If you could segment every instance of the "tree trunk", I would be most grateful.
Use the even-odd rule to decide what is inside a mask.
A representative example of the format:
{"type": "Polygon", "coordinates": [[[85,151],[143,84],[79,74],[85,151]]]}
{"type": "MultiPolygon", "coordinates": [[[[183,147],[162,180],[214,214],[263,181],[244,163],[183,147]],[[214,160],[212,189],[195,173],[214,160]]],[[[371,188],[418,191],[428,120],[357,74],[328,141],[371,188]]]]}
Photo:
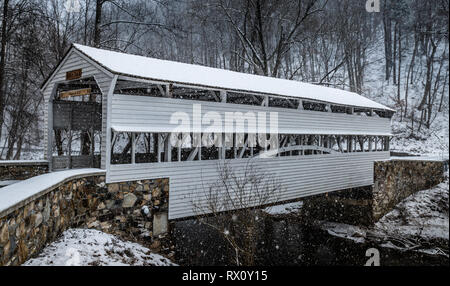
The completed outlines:
{"type": "Polygon", "coordinates": [[[435,104],[437,92],[438,92],[440,80],[441,80],[441,76],[442,68],[444,64],[445,53],[445,51],[441,57],[440,64],[434,83],[434,87],[432,93],[430,92],[428,107],[428,109],[427,128],[430,128],[431,126],[432,121],[433,113],[432,114],[434,104],[435,104]]]}
{"type": "MultiPolygon", "coordinates": [[[[390,18],[385,9],[383,19],[384,33],[385,55],[385,62],[386,60],[385,67],[385,79],[388,80],[390,79],[390,76],[392,64],[392,39],[391,22],[390,18]]],[[[386,5],[386,0],[385,3],[386,5]]]]}
{"type": "Polygon", "coordinates": [[[431,41],[432,49],[431,53],[427,58],[427,67],[426,78],[426,82],[424,90],[424,94],[420,104],[419,105],[418,110],[422,110],[426,104],[428,100],[428,97],[431,96],[431,92],[432,76],[433,78],[432,72],[434,57],[436,52],[437,46],[430,40],[431,41]]]}
{"type": "Polygon", "coordinates": [[[54,130],[55,138],[55,142],[57,150],[58,157],[59,156],[63,156],[64,154],[64,152],[62,144],[62,131],[58,129],[59,130],[54,130]]]}
{"type": "Polygon", "coordinates": [[[438,112],[442,112],[443,103],[444,95],[446,94],[445,91],[445,90],[447,86],[448,74],[448,70],[447,70],[444,81],[444,86],[443,84],[442,90],[438,112]]]}
{"type": "Polygon", "coordinates": [[[405,95],[405,102],[404,115],[406,118],[407,114],[408,106],[409,90],[410,76],[411,78],[411,85],[412,83],[412,71],[414,66],[414,62],[416,57],[418,46],[418,42],[419,42],[417,38],[415,38],[414,50],[413,53],[409,67],[407,76],[406,80],[405,95]]]}
{"type": "Polygon", "coordinates": [[[401,45],[401,28],[399,24],[398,26],[398,70],[397,89],[397,98],[400,105],[401,110],[400,111],[401,118],[400,121],[404,120],[403,119],[403,105],[401,101],[401,65],[402,61],[401,56],[402,58],[401,50],[402,46],[401,45]]]}
{"type": "Polygon", "coordinates": [[[100,47],[101,31],[101,26],[100,28],[102,16],[102,8],[104,1],[105,0],[96,0],[96,13],[95,17],[94,36],[94,46],[96,47],[100,47]]]}
{"type": "Polygon", "coordinates": [[[16,144],[17,148],[16,152],[14,156],[13,160],[20,160],[21,154],[23,143],[23,136],[20,136],[16,144]]]}
{"type": "Polygon", "coordinates": [[[393,78],[393,82],[395,86],[397,83],[397,77],[396,79],[397,71],[396,63],[397,51],[397,44],[398,32],[397,27],[398,29],[398,25],[396,22],[394,29],[394,36],[393,55],[392,62],[393,78]]]}
{"type": "Polygon", "coordinates": [[[0,138],[1,140],[4,117],[4,108],[5,108],[4,104],[5,94],[4,88],[5,76],[6,56],[7,34],[8,10],[9,0],[4,0],[3,7],[2,32],[1,30],[1,40],[0,63],[0,138]]]}

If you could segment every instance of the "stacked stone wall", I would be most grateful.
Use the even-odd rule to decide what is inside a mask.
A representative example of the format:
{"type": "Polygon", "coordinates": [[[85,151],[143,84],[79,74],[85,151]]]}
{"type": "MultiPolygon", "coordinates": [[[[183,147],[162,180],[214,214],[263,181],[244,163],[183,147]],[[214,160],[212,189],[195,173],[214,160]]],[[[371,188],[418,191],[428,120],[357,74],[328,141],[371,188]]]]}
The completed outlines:
{"type": "Polygon", "coordinates": [[[96,175],[71,179],[41,193],[42,195],[32,201],[22,205],[14,206],[0,213],[0,265],[19,265],[40,252],[45,245],[55,240],[63,231],[73,227],[82,227],[93,228],[129,239],[142,242],[157,251],[161,250],[161,241],[163,241],[168,230],[167,221],[161,220],[161,216],[167,218],[168,202],[168,179],[147,180],[106,185],[104,175],[96,175]],[[156,222],[159,233],[153,234],[153,226],[156,222]]]}
{"type": "Polygon", "coordinates": [[[374,222],[378,220],[385,214],[391,210],[401,201],[411,195],[419,191],[428,189],[440,183],[444,180],[444,161],[435,161],[403,160],[395,160],[375,162],[374,167],[373,205],[372,209],[374,222]]]}
{"type": "Polygon", "coordinates": [[[30,178],[36,176],[48,173],[48,163],[44,161],[29,162],[23,161],[24,162],[17,161],[19,162],[9,161],[0,161],[0,181],[25,180],[30,178]]]}

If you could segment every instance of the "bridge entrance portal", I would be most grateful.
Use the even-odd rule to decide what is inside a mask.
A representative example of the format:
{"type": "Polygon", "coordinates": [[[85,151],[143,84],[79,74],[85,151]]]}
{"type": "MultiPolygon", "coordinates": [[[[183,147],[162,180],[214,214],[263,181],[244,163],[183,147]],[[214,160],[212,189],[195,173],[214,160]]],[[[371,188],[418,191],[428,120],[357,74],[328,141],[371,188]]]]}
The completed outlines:
{"type": "Polygon", "coordinates": [[[52,170],[74,169],[85,168],[100,168],[102,118],[101,91],[97,85],[94,78],[88,78],[58,85],[52,104],[53,116],[53,131],[52,170]]]}

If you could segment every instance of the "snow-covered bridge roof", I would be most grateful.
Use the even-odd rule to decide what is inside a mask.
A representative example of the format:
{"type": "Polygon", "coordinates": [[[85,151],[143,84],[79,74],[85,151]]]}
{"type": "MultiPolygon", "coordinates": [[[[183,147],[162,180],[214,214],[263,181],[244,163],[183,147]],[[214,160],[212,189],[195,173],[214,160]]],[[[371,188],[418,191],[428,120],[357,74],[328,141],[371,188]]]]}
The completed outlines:
{"type": "Polygon", "coordinates": [[[340,105],[344,105],[377,109],[393,110],[385,106],[353,92],[295,81],[236,72],[227,70],[151,58],[112,51],[74,44],[75,48],[103,67],[113,73],[127,76],[159,81],[234,91],[239,91],[300,98],[332,103],[340,105]]]}

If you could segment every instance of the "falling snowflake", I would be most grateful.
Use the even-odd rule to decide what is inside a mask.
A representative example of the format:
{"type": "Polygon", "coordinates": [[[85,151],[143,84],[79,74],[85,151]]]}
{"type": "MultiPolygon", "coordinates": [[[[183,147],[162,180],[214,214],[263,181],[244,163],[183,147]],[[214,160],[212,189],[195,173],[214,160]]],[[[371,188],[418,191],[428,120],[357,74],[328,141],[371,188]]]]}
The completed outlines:
{"type": "Polygon", "coordinates": [[[226,229],[225,228],[224,233],[227,237],[229,235],[229,231],[226,229]]]}

